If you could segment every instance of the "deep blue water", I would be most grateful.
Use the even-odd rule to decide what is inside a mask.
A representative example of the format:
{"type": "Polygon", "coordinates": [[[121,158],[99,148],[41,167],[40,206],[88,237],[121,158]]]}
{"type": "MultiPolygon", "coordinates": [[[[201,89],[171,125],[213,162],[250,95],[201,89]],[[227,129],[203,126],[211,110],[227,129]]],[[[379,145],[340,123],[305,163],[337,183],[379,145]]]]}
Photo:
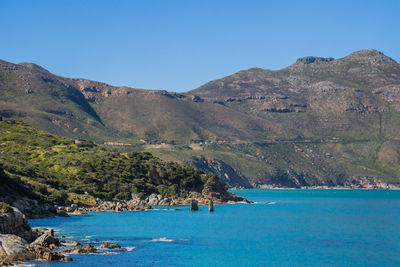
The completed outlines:
{"type": "Polygon", "coordinates": [[[98,242],[106,240],[134,249],[130,251],[113,255],[72,255],[74,262],[48,264],[37,261],[38,266],[136,266],[309,266],[400,266],[400,191],[378,190],[237,190],[233,192],[259,203],[255,204],[245,204],[217,205],[214,213],[209,213],[207,207],[201,206],[199,212],[190,212],[187,206],[178,207],[179,211],[158,210],[139,212],[106,212],[62,218],[39,219],[30,221],[32,226],[52,227],[58,229],[60,235],[65,235],[82,242],[98,242]]]}

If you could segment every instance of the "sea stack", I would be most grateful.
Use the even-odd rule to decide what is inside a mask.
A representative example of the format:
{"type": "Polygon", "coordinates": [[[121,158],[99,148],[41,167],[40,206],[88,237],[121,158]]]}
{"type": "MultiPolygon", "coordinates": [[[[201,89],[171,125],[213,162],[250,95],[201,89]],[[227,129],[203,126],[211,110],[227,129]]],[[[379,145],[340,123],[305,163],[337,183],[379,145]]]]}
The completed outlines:
{"type": "Polygon", "coordinates": [[[190,210],[193,211],[198,211],[198,201],[195,199],[191,199],[190,206],[190,210]]]}
{"type": "Polygon", "coordinates": [[[214,212],[214,204],[212,199],[210,199],[209,202],[209,212],[214,212]]]}

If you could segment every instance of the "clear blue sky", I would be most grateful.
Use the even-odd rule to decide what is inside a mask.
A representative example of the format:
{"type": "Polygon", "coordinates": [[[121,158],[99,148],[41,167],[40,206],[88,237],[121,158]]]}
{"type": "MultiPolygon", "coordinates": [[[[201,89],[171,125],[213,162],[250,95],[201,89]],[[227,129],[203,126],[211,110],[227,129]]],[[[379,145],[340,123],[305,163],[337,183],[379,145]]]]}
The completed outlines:
{"type": "Polygon", "coordinates": [[[252,67],[279,69],[291,64],[299,57],[310,56],[342,57],[354,51],[367,48],[377,49],[400,62],[400,1],[321,1],[263,1],[205,0],[193,1],[185,0],[99,1],[58,0],[39,1],[0,0],[0,58],[12,62],[34,62],[61,76],[86,78],[105,82],[115,85],[125,85],[140,88],[151,88],[175,91],[185,91],[196,88],[206,82],[252,67]]]}

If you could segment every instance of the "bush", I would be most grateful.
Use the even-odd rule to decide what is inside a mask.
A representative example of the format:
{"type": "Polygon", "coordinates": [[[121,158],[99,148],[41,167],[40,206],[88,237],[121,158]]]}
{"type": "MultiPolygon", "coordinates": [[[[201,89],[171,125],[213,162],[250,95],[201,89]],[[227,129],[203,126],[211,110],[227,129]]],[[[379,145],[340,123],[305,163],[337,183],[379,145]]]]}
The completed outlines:
{"type": "Polygon", "coordinates": [[[12,207],[8,204],[3,202],[0,202],[0,212],[4,213],[8,213],[12,211],[12,207]]]}

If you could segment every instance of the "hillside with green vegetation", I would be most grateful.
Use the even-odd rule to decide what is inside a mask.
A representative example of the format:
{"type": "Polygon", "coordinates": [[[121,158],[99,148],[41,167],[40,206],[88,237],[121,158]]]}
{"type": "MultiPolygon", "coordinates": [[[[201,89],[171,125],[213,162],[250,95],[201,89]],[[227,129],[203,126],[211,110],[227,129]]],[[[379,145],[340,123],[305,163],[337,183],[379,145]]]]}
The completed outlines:
{"type": "Polygon", "coordinates": [[[372,187],[381,188],[400,185],[400,64],[376,50],[360,50],[340,59],[313,57],[301,58],[287,68],[275,71],[257,68],[248,69],[208,83],[187,93],[176,93],[159,90],[146,90],[111,86],[103,83],[81,79],[73,79],[57,76],[32,63],[14,64],[0,61],[0,116],[22,120],[40,129],[71,138],[84,138],[99,144],[105,144],[127,153],[134,151],[149,152],[165,160],[187,164],[219,176],[220,180],[231,187],[285,186],[289,187],[316,186],[372,187]]]}
{"type": "Polygon", "coordinates": [[[26,124],[12,120],[0,121],[0,196],[2,200],[10,203],[25,196],[29,198],[53,204],[64,204],[66,200],[87,205],[94,205],[96,198],[107,200],[130,200],[132,193],[139,197],[144,197],[154,193],[167,197],[190,197],[194,192],[214,195],[229,199],[229,195],[216,176],[207,174],[190,167],[171,162],[165,162],[147,152],[132,152],[124,153],[114,149],[96,145],[90,141],[69,139],[38,130],[26,124]]]}

